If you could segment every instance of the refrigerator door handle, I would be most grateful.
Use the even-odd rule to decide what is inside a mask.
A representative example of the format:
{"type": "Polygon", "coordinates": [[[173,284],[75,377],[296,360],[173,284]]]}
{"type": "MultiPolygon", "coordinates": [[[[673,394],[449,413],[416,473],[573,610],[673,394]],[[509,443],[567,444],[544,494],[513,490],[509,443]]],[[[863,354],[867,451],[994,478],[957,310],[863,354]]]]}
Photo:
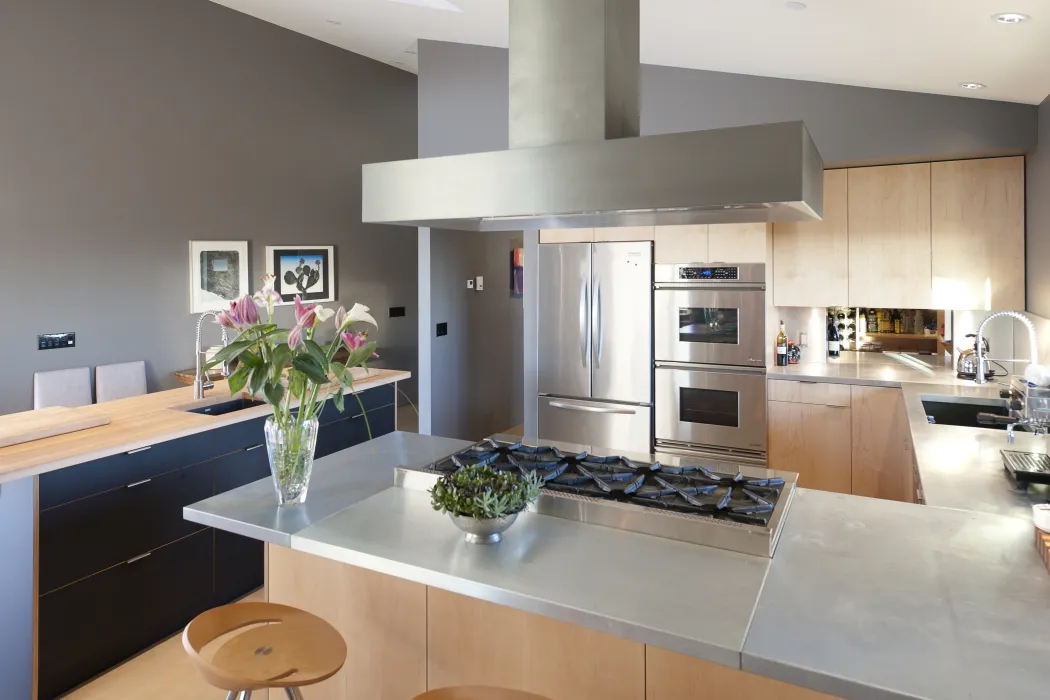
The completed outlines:
{"type": "Polygon", "coordinates": [[[592,332],[593,334],[594,356],[594,369],[600,369],[602,356],[603,344],[603,331],[602,302],[600,278],[596,277],[594,283],[594,321],[595,327],[592,332]]]}
{"type": "Polygon", "coordinates": [[[588,358],[590,351],[590,339],[589,309],[590,303],[589,298],[590,294],[589,283],[585,278],[582,283],[579,315],[580,327],[580,336],[582,363],[582,367],[588,367],[588,358]]]}
{"type": "Polygon", "coordinates": [[[560,402],[551,402],[549,405],[554,408],[579,412],[605,414],[628,415],[636,415],[636,410],[627,407],[619,408],[606,408],[573,404],[569,404],[560,402]]]}

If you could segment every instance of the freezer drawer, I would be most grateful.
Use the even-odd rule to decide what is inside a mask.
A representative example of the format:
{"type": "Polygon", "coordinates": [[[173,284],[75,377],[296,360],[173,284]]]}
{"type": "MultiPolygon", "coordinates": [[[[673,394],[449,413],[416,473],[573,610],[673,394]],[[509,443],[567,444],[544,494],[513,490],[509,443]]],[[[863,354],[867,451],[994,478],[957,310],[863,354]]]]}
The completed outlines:
{"type": "Polygon", "coordinates": [[[766,380],[764,370],[737,369],[715,366],[667,366],[658,364],[656,370],[656,397],[654,407],[656,414],[656,440],[710,447],[734,449],[764,453],[767,449],[766,380]]]}
{"type": "Polygon", "coordinates": [[[539,396],[538,431],[540,439],[559,441],[645,453],[651,452],[651,407],[617,404],[539,396]]]}

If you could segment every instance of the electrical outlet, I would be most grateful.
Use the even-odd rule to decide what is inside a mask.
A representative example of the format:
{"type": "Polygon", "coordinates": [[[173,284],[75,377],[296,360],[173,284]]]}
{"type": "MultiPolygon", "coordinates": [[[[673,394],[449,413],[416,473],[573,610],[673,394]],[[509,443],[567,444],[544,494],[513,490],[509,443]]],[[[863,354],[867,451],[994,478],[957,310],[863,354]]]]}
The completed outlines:
{"type": "Polygon", "coordinates": [[[404,317],[406,314],[406,308],[402,306],[397,307],[390,307],[389,312],[389,318],[404,317]]]}
{"type": "Polygon", "coordinates": [[[447,336],[448,332],[448,326],[447,322],[442,322],[437,324],[436,329],[436,335],[439,337],[443,336],[447,336]]]}
{"type": "Polygon", "coordinates": [[[477,276],[476,279],[476,291],[483,291],[483,277],[481,276],[477,276]]]}
{"type": "Polygon", "coordinates": [[[38,335],[38,350],[49,350],[75,347],[75,332],[67,332],[65,333],[42,334],[38,335]]]}
{"type": "Polygon", "coordinates": [[[474,288],[474,280],[472,279],[468,279],[466,283],[467,289],[469,290],[473,290],[474,288]]]}

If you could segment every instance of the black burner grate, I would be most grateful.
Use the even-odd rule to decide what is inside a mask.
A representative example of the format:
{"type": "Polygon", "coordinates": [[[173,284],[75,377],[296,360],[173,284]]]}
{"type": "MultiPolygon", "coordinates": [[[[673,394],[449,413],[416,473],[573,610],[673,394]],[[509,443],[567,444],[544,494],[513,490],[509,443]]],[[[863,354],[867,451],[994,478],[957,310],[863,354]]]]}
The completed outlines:
{"type": "Polygon", "coordinates": [[[629,503],[649,508],[704,516],[761,526],[767,525],[785,482],[779,478],[764,479],[717,472],[702,466],[674,466],[633,461],[621,456],[598,457],[585,453],[566,453],[553,446],[529,447],[518,443],[503,443],[488,439],[431,466],[437,472],[450,473],[466,465],[483,464],[498,470],[516,470],[524,473],[535,471],[542,477],[547,490],[629,503]]]}

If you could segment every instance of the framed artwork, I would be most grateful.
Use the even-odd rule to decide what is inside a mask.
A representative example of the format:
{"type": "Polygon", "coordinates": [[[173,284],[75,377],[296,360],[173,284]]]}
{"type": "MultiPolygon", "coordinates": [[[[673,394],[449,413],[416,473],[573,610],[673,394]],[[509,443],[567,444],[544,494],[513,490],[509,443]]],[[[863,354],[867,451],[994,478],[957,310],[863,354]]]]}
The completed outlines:
{"type": "Polygon", "coordinates": [[[296,295],[300,295],[304,301],[317,302],[329,302],[335,300],[334,246],[266,246],[267,273],[275,276],[274,289],[280,294],[283,304],[293,303],[296,295]]]}
{"type": "Polygon", "coordinates": [[[190,241],[189,271],[190,285],[190,313],[197,314],[207,311],[218,311],[228,308],[229,302],[249,293],[248,241],[190,241]]]}
{"type": "Polygon", "coordinates": [[[516,248],[511,251],[510,284],[510,292],[511,298],[519,298],[523,297],[523,278],[524,252],[523,248],[516,248]]]}

